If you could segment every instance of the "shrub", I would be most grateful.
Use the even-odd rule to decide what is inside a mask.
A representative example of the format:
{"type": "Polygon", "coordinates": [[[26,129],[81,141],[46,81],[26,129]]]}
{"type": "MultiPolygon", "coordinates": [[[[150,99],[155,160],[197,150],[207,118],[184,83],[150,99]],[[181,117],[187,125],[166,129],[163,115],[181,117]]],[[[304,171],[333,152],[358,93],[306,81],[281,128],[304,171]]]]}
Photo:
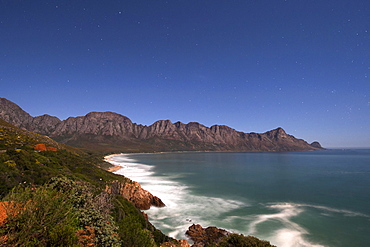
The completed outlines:
{"type": "Polygon", "coordinates": [[[7,223],[3,228],[2,234],[8,236],[7,245],[22,246],[77,246],[77,237],[74,230],[78,228],[78,223],[72,201],[68,198],[68,194],[63,194],[55,190],[44,187],[40,187],[35,189],[27,188],[19,188],[13,189],[11,193],[4,199],[13,202],[7,209],[8,218],[7,223]],[[64,236],[60,239],[58,236],[64,236]]]}
{"type": "Polygon", "coordinates": [[[11,202],[7,208],[7,222],[0,234],[7,239],[6,245],[23,246],[79,246],[77,234],[81,235],[81,229],[93,229],[93,241],[98,246],[120,246],[120,242],[117,236],[117,227],[110,213],[110,197],[103,192],[95,196],[87,183],[78,182],[62,177],[52,178],[49,184],[42,186],[30,188],[26,188],[16,187],[3,199],[11,202]],[[107,205],[100,205],[103,203],[107,205]]]}
{"type": "Polygon", "coordinates": [[[11,160],[9,160],[3,163],[7,164],[9,167],[13,167],[13,169],[16,165],[15,161],[11,160]]]}
{"type": "Polygon", "coordinates": [[[113,216],[119,228],[118,233],[121,239],[123,244],[122,246],[143,247],[151,247],[156,246],[156,244],[152,237],[151,230],[153,230],[146,220],[142,213],[129,202],[121,196],[115,196],[114,201],[113,216]]]}
{"type": "Polygon", "coordinates": [[[77,217],[81,226],[88,226],[94,228],[95,241],[98,246],[119,246],[119,241],[117,237],[117,227],[112,216],[110,214],[112,205],[111,200],[111,196],[104,191],[95,196],[92,189],[88,183],[78,182],[62,177],[57,177],[52,179],[49,186],[64,193],[68,193],[73,201],[74,206],[77,211],[77,217]]]}
{"type": "Polygon", "coordinates": [[[218,244],[213,246],[224,247],[274,247],[274,246],[270,244],[270,242],[263,240],[261,240],[255,237],[251,236],[245,236],[241,234],[230,234],[230,235],[222,239],[218,244]]]}

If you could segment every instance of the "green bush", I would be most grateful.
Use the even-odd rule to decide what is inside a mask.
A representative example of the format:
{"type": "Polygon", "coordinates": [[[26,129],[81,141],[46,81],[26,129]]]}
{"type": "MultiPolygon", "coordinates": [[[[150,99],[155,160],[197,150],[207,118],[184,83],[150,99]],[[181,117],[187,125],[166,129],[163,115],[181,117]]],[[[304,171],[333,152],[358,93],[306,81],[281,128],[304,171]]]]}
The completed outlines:
{"type": "Polygon", "coordinates": [[[8,223],[4,226],[1,235],[10,237],[7,241],[6,245],[25,246],[78,246],[78,239],[76,233],[77,229],[82,229],[86,226],[94,228],[94,241],[97,246],[120,246],[117,231],[118,229],[110,213],[110,196],[103,192],[95,196],[87,183],[73,181],[64,177],[58,177],[52,179],[50,183],[46,185],[32,188],[27,187],[23,189],[19,186],[11,191],[4,199],[6,202],[14,202],[9,205],[17,205],[8,207],[8,223]]]}
{"type": "Polygon", "coordinates": [[[140,222],[138,222],[136,217],[132,215],[127,215],[121,220],[120,225],[122,226],[119,233],[122,241],[122,246],[139,247],[153,247],[157,245],[155,243],[151,236],[151,232],[148,230],[144,228],[142,228],[140,222]]]}
{"type": "Polygon", "coordinates": [[[52,181],[49,186],[64,193],[68,193],[72,201],[77,212],[77,217],[81,226],[88,226],[94,228],[96,237],[95,243],[99,246],[120,246],[117,236],[117,227],[112,216],[110,214],[112,208],[111,195],[109,195],[104,191],[94,196],[94,191],[88,183],[78,182],[62,177],[52,178],[52,181]]]}
{"type": "Polygon", "coordinates": [[[251,236],[245,236],[241,234],[230,234],[230,235],[222,239],[217,245],[212,245],[215,247],[265,247],[275,247],[272,245],[267,241],[258,239],[258,238],[251,236]]]}
{"type": "Polygon", "coordinates": [[[5,199],[7,202],[14,202],[7,208],[8,222],[3,228],[2,234],[10,237],[6,244],[10,246],[73,246],[77,246],[77,238],[75,231],[79,225],[74,208],[73,203],[69,198],[69,194],[64,194],[46,187],[40,187],[35,189],[27,188],[15,188],[5,199]],[[59,238],[56,236],[63,236],[63,238],[59,238]]]}

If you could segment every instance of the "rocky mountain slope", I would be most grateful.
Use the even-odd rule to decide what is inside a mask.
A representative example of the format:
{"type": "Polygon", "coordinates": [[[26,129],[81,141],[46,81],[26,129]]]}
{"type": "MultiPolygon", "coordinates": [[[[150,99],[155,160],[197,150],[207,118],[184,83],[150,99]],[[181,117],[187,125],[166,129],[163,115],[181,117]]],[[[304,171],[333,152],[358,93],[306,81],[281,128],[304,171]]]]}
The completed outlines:
{"type": "Polygon", "coordinates": [[[0,246],[126,246],[127,242],[131,246],[186,246],[187,242],[180,242],[165,235],[154,227],[140,210],[148,209],[152,206],[163,207],[164,203],[160,199],[144,189],[137,183],[125,177],[111,173],[100,168],[101,158],[85,153],[80,150],[56,142],[48,137],[20,129],[1,119],[0,121],[0,246]],[[57,149],[41,151],[34,148],[34,144],[41,145],[53,145],[57,149]]]}
{"type": "Polygon", "coordinates": [[[92,112],[80,117],[71,117],[62,121],[55,117],[48,115],[33,117],[23,110],[16,104],[4,98],[0,98],[0,118],[13,124],[20,128],[26,129],[30,131],[46,135],[60,142],[73,146],[83,148],[114,152],[120,151],[127,152],[177,151],[247,151],[251,152],[266,151],[290,151],[313,150],[321,149],[320,143],[315,142],[313,146],[303,140],[287,134],[281,127],[264,133],[245,133],[237,131],[227,126],[221,125],[216,125],[209,127],[203,125],[196,122],[191,122],[187,124],[179,122],[173,123],[168,120],[161,120],[156,122],[149,126],[146,126],[134,123],[128,118],[119,114],[111,112],[92,112]]]}
{"type": "MultiPolygon", "coordinates": [[[[100,169],[101,158],[87,154],[81,151],[56,142],[48,137],[21,129],[1,119],[0,121],[0,246],[110,246],[191,247],[186,240],[176,240],[165,235],[151,224],[146,214],[139,210],[149,209],[151,206],[162,207],[166,206],[160,199],[144,189],[138,183],[120,175],[114,174],[100,169]],[[56,148],[51,151],[40,151],[33,148],[36,143],[40,145],[52,145],[56,148]]],[[[212,227],[210,231],[199,226],[190,228],[193,237],[201,244],[210,243],[214,246],[238,246],[270,246],[267,241],[257,239],[250,245],[245,245],[250,238],[235,234],[230,237],[222,236],[213,237],[213,232],[223,231],[212,227]]],[[[194,243],[194,247],[205,246],[194,243]]]]}
{"type": "Polygon", "coordinates": [[[82,151],[76,148],[60,143],[59,143],[52,139],[46,136],[31,132],[17,127],[7,122],[0,118],[0,149],[7,148],[16,148],[24,146],[32,147],[36,150],[38,146],[48,147],[50,151],[51,150],[66,150],[73,153],[82,154],[82,151]]]}

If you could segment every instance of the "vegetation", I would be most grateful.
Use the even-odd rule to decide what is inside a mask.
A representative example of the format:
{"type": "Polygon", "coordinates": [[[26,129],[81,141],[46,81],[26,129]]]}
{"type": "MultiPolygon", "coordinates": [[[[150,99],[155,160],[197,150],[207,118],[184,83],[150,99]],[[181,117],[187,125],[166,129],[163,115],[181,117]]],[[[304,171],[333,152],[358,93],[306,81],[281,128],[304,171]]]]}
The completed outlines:
{"type": "Polygon", "coordinates": [[[52,178],[61,174],[71,179],[84,181],[103,189],[108,181],[116,180],[125,181],[124,177],[116,175],[101,169],[94,165],[101,162],[98,158],[85,155],[83,156],[63,150],[57,151],[48,151],[36,152],[31,148],[25,147],[20,149],[9,149],[2,153],[0,153],[0,198],[6,195],[11,188],[21,183],[29,185],[42,185],[52,178]]]}
{"type": "Polygon", "coordinates": [[[0,198],[3,202],[0,205],[6,212],[5,223],[0,221],[0,246],[121,246],[157,246],[166,241],[172,241],[175,245],[177,241],[166,236],[149,223],[140,210],[136,209],[132,204],[120,195],[109,195],[104,189],[113,181],[127,182],[127,178],[105,171],[99,167],[108,166],[101,161],[101,157],[85,153],[71,148],[63,149],[63,146],[57,145],[45,138],[44,145],[58,147],[59,151],[35,151],[34,146],[44,140],[39,135],[18,129],[9,124],[5,125],[0,120],[0,198]]]}
{"type": "Polygon", "coordinates": [[[275,247],[268,242],[268,241],[261,240],[255,237],[251,236],[245,236],[237,234],[230,234],[230,235],[223,238],[218,244],[212,245],[210,246],[215,247],[235,247],[233,246],[242,247],[275,247]]]}
{"type": "Polygon", "coordinates": [[[150,241],[151,245],[144,246],[155,246],[155,242],[151,237],[151,231],[142,228],[139,211],[131,211],[124,208],[119,209],[124,217],[121,219],[129,219],[131,224],[119,226],[111,214],[114,204],[126,200],[121,197],[114,197],[103,191],[96,195],[88,183],[78,182],[62,177],[50,179],[50,183],[43,186],[31,187],[17,186],[3,199],[8,202],[13,202],[6,207],[8,217],[6,224],[1,227],[1,234],[7,245],[14,246],[77,246],[82,242],[88,242],[96,246],[135,246],[121,240],[128,239],[132,239],[137,242],[150,241]],[[135,233],[146,230],[148,234],[141,236],[135,233]],[[129,232],[125,229],[129,226],[137,232],[129,232]]]}
{"type": "Polygon", "coordinates": [[[46,146],[53,147],[57,149],[67,150],[67,151],[78,154],[83,154],[84,152],[77,148],[72,147],[61,143],[59,143],[50,138],[46,136],[20,129],[1,119],[0,120],[0,150],[11,148],[15,148],[26,147],[30,148],[38,144],[45,144],[46,146]]]}
{"type": "MultiPolygon", "coordinates": [[[[0,119],[0,246],[131,246],[144,247],[167,246],[179,246],[180,242],[165,235],[157,229],[146,219],[145,215],[130,202],[120,195],[108,194],[105,189],[114,181],[125,183],[130,181],[124,177],[106,171],[100,168],[110,166],[102,161],[101,157],[56,142],[47,137],[16,128],[0,119]],[[54,147],[41,152],[39,148],[33,149],[37,144],[43,147],[54,147]]],[[[270,246],[268,245],[244,245],[247,241],[238,235],[223,240],[218,246],[270,246]]]]}

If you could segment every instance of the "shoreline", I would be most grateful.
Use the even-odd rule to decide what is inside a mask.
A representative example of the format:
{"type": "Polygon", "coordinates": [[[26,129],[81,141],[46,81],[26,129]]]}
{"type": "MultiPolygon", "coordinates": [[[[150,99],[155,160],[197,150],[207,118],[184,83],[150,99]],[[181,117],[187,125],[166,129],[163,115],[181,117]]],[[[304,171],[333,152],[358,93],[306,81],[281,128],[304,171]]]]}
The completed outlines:
{"type": "Polygon", "coordinates": [[[182,153],[276,153],[297,152],[304,152],[321,151],[336,150],[334,149],[324,149],[322,150],[314,150],[294,151],[249,151],[251,152],[245,151],[175,151],[155,152],[148,152],[128,153],[119,153],[106,155],[103,160],[111,165],[113,167],[108,168],[107,171],[113,173],[123,168],[122,166],[117,165],[113,163],[112,158],[113,157],[119,155],[132,155],[153,154],[161,154],[182,153]]]}
{"type": "MultiPolygon", "coordinates": [[[[118,165],[121,158],[118,158],[115,163],[113,156],[120,155],[126,156],[128,163],[133,162],[132,166],[140,169],[136,172],[140,177],[145,176],[143,182],[145,184],[152,183],[146,189],[161,198],[166,203],[167,207],[158,209],[154,208],[148,214],[151,223],[167,235],[177,239],[186,239],[183,235],[184,229],[183,225],[194,223],[199,224],[206,227],[212,225],[235,232],[245,234],[249,233],[261,239],[268,239],[276,245],[283,242],[279,240],[283,233],[298,237],[289,239],[292,241],[301,241],[309,246],[320,246],[318,240],[310,240],[301,229],[304,229],[304,225],[298,225],[298,228],[293,228],[294,224],[282,227],[276,228],[281,230],[273,232],[269,235],[257,235],[258,232],[256,226],[260,227],[266,220],[259,222],[260,219],[270,219],[279,221],[279,219],[288,220],[280,222],[291,222],[296,223],[291,218],[305,217],[308,214],[320,213],[320,215],[324,215],[328,222],[336,220],[342,220],[349,216],[363,217],[354,210],[350,216],[346,211],[337,206],[317,203],[312,204],[299,201],[274,201],[261,205],[261,212],[258,211],[260,206],[254,203],[248,204],[251,201],[246,201],[250,211],[256,209],[255,220],[251,218],[245,219],[239,215],[231,215],[227,214],[244,206],[231,201],[231,204],[224,200],[219,200],[211,195],[200,198],[188,193],[186,186],[177,187],[180,189],[172,189],[179,184],[172,182],[163,181],[161,174],[148,178],[149,173],[143,173],[146,164],[134,161],[141,158],[138,156],[130,156],[127,154],[139,154],[137,153],[123,153],[119,154],[112,154],[105,157],[106,161],[113,161],[112,165],[118,165]],[[222,222],[235,220],[236,225],[243,220],[245,223],[242,227],[237,229],[226,225],[213,222],[215,215],[223,215],[230,218],[223,218],[222,222]],[[202,214],[199,218],[195,212],[199,205],[206,208],[211,208],[217,205],[217,214],[212,214],[207,218],[202,214]],[[158,187],[165,188],[167,194],[156,193],[158,187]],[[171,220],[176,223],[176,228],[169,224],[171,220]],[[189,206],[186,212],[182,208],[189,206]],[[232,217],[240,217],[237,221],[232,217]],[[166,202],[166,195],[170,200],[166,202]],[[163,217],[163,213],[170,213],[163,217]],[[236,207],[230,209],[230,205],[236,207]],[[167,228],[166,224],[172,226],[167,228]],[[223,207],[225,211],[220,211],[223,207]],[[187,205],[188,201],[192,204],[187,205]],[[142,167],[139,163],[144,164],[142,167]],[[291,217],[293,211],[294,215],[291,217]],[[186,194],[186,197],[182,196],[186,194]],[[136,159],[130,160],[132,158],[136,159]]],[[[129,164],[126,175],[124,171],[119,172],[122,176],[129,176],[133,173],[129,164]]],[[[306,229],[313,236],[315,236],[310,227],[306,229]]],[[[149,155],[144,157],[144,161],[150,158],[149,155]]],[[[361,223],[367,219],[358,219],[361,223]]],[[[326,153],[331,157],[331,151],[326,153]]],[[[153,156],[154,161],[159,159],[153,156]]],[[[322,157],[317,151],[316,155],[322,157]]],[[[126,157],[121,159],[126,162],[126,157]]],[[[168,158],[166,154],[163,158],[168,158]]],[[[343,172],[338,174],[342,176],[343,172]]],[[[302,155],[298,157],[304,158],[302,155]]]]}
{"type": "Polygon", "coordinates": [[[111,165],[113,167],[108,168],[107,171],[110,172],[114,173],[115,172],[123,168],[122,166],[117,165],[113,163],[112,158],[113,157],[119,155],[123,155],[126,153],[121,153],[119,154],[112,154],[102,157],[104,158],[103,160],[111,165]]]}
{"type": "Polygon", "coordinates": [[[114,173],[115,172],[121,169],[123,167],[116,165],[111,164],[113,165],[113,166],[107,169],[109,170],[106,171],[114,173]]]}

